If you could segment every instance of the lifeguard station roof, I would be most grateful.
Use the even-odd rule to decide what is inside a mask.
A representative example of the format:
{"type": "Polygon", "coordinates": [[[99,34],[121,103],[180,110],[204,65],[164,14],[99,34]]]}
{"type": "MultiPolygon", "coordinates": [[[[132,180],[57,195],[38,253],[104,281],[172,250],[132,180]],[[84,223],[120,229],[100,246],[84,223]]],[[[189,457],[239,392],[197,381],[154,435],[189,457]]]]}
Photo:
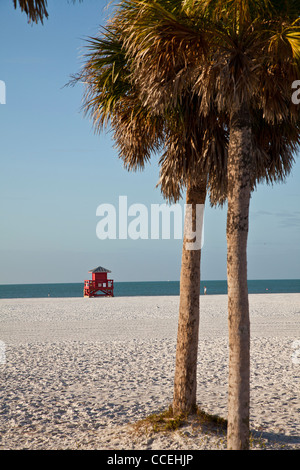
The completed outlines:
{"type": "Polygon", "coordinates": [[[110,273],[111,273],[111,271],[103,267],[100,266],[94,269],[89,271],[89,273],[105,272],[110,273]]]}

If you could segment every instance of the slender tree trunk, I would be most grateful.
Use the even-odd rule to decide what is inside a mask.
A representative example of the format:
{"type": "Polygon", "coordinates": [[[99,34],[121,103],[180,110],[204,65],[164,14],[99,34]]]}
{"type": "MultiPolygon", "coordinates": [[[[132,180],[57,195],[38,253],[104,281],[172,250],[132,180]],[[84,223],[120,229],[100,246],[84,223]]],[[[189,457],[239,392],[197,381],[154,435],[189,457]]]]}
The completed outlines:
{"type": "Polygon", "coordinates": [[[249,112],[245,106],[241,106],[240,108],[232,112],[230,126],[230,133],[228,161],[228,203],[227,226],[227,268],[228,290],[228,316],[229,338],[229,378],[228,401],[228,430],[227,435],[228,449],[235,450],[247,450],[249,446],[249,418],[250,396],[250,328],[247,281],[247,248],[248,226],[250,195],[251,159],[251,133],[249,112]]]}
{"type": "MultiPolygon", "coordinates": [[[[180,300],[175,370],[173,408],[174,414],[188,413],[196,409],[197,360],[198,350],[199,322],[200,271],[201,246],[197,249],[188,249],[186,233],[187,216],[185,222],[185,232],[183,244],[180,284],[180,300]]],[[[195,231],[196,223],[196,205],[204,205],[206,197],[206,179],[202,179],[197,186],[187,188],[186,201],[192,208],[192,215],[193,231],[195,231]]]]}

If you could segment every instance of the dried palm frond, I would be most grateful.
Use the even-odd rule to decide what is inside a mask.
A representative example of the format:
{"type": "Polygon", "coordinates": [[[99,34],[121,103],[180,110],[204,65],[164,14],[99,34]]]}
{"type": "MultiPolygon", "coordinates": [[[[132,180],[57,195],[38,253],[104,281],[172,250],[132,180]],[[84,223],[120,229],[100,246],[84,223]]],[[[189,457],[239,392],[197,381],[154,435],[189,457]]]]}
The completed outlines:
{"type": "MultiPolygon", "coordinates": [[[[47,4],[47,0],[13,0],[15,10],[18,4],[21,9],[27,16],[29,22],[34,21],[32,22],[38,23],[40,20],[42,24],[44,19],[44,18],[48,18],[47,4]]],[[[77,0],[72,0],[73,4],[77,0]]],[[[80,3],[83,0],[79,0],[80,3]]]]}
{"type": "MultiPolygon", "coordinates": [[[[164,196],[171,201],[177,201],[188,184],[195,184],[199,178],[206,178],[211,204],[223,204],[226,199],[227,185],[227,149],[231,105],[236,98],[249,100],[252,117],[253,145],[252,166],[252,190],[261,180],[270,183],[284,180],[291,170],[295,153],[299,144],[299,120],[296,108],[291,106],[288,97],[288,87],[282,78],[286,76],[293,77],[296,70],[292,56],[277,68],[266,52],[266,34],[263,30],[277,25],[276,14],[272,20],[272,26],[268,23],[257,26],[254,20],[241,31],[235,32],[236,25],[230,24],[226,26],[220,21],[214,36],[209,21],[209,15],[202,5],[221,6],[220,0],[203,2],[155,0],[155,2],[128,0],[121,5],[100,38],[90,40],[88,44],[89,53],[83,70],[77,79],[85,82],[84,111],[91,116],[95,130],[99,131],[109,123],[121,158],[128,170],[143,168],[153,153],[161,152],[159,184],[164,196]],[[208,54],[207,49],[214,43],[218,53],[208,54]],[[201,14],[192,13],[192,4],[196,5],[201,14]]],[[[245,13],[245,17],[250,18],[260,2],[254,2],[245,13]]]]}
{"type": "MultiPolygon", "coordinates": [[[[300,6],[293,2],[260,1],[250,0],[238,4],[229,0],[217,0],[174,2],[159,0],[154,2],[129,0],[121,8],[120,13],[127,52],[132,61],[133,79],[140,93],[141,100],[156,113],[162,115],[168,110],[183,105],[188,92],[198,97],[198,120],[209,118],[212,107],[221,116],[225,127],[229,123],[232,106],[237,102],[248,102],[253,118],[253,146],[252,165],[253,175],[252,188],[260,181],[274,182],[282,180],[290,173],[299,141],[299,111],[291,102],[291,83],[299,77],[300,37],[300,6]],[[263,10],[267,17],[258,22],[257,18],[263,10]]],[[[191,147],[188,159],[179,153],[177,143],[169,136],[174,156],[177,151],[176,168],[182,179],[193,178],[193,172],[202,171],[205,167],[210,173],[211,189],[219,179],[217,172],[218,165],[208,158],[209,166],[203,163],[210,147],[216,144],[211,135],[204,145],[201,140],[205,134],[200,132],[201,138],[197,142],[194,129],[186,139],[195,144],[201,157],[201,165],[191,147]]],[[[161,183],[168,182],[172,179],[166,174],[172,164],[166,161],[171,150],[165,152],[162,161],[161,183]]],[[[227,164],[224,160],[219,168],[225,169],[227,164]]],[[[179,189],[173,194],[180,194],[179,189]]],[[[227,187],[223,181],[222,188],[227,187]]]]}
{"type": "Polygon", "coordinates": [[[25,12],[28,17],[29,21],[32,21],[36,23],[39,21],[43,22],[43,18],[48,18],[47,5],[47,0],[13,0],[15,9],[17,5],[18,2],[21,9],[21,11],[25,12]]]}

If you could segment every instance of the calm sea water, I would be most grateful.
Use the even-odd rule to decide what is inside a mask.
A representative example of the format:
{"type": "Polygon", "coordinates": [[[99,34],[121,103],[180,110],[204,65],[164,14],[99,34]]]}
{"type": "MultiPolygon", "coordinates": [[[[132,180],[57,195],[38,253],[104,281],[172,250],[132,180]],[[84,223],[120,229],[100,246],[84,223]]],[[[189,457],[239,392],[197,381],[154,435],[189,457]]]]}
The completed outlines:
{"type": "MultiPolygon", "coordinates": [[[[56,297],[83,297],[83,283],[62,283],[60,284],[34,284],[0,285],[0,298],[33,298],[56,297]]],[[[179,295],[179,282],[175,281],[167,281],[163,282],[115,282],[115,286],[114,293],[116,297],[125,296],[162,296],[179,295]]],[[[300,293],[300,279],[294,280],[249,280],[248,285],[249,293],[300,293]]],[[[218,281],[201,281],[200,294],[203,294],[205,285],[207,295],[227,294],[227,281],[222,280],[218,281]]]]}

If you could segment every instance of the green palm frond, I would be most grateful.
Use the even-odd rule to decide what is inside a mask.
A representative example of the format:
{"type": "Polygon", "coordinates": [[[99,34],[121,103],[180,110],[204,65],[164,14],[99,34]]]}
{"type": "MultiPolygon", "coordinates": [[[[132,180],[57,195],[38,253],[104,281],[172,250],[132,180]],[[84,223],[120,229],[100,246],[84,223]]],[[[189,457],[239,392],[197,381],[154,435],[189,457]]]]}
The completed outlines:
{"type": "Polygon", "coordinates": [[[86,62],[81,72],[74,79],[75,83],[79,81],[85,85],[84,102],[83,108],[84,112],[92,118],[95,130],[98,132],[102,131],[103,126],[107,126],[116,109],[121,99],[131,93],[131,89],[127,64],[120,39],[119,40],[114,31],[103,30],[101,35],[96,38],[89,38],[86,43],[87,54],[85,56],[86,62]]]}
{"type": "Polygon", "coordinates": [[[98,38],[89,38],[86,42],[86,52],[85,57],[86,61],[81,72],[74,77],[71,84],[79,82],[84,83],[83,112],[92,119],[94,130],[99,133],[106,127],[112,132],[116,147],[126,169],[131,170],[142,169],[150,159],[152,154],[160,148],[164,132],[163,120],[160,116],[156,116],[152,113],[140,102],[137,91],[131,82],[131,76],[130,61],[126,55],[118,25],[114,24],[107,28],[102,28],[98,38]]]}

